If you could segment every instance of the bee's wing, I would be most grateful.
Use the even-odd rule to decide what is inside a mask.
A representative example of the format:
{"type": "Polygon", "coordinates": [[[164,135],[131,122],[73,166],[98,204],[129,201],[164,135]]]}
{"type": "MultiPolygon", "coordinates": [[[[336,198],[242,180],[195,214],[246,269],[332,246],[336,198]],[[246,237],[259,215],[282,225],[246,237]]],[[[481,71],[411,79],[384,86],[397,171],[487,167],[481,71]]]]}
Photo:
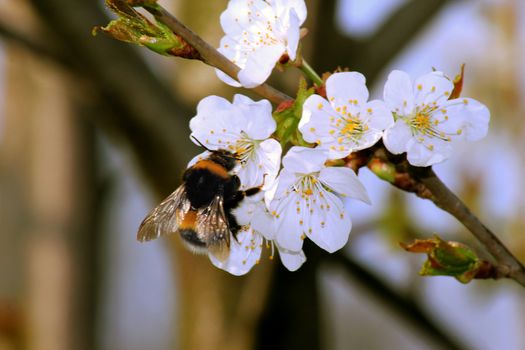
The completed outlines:
{"type": "Polygon", "coordinates": [[[197,214],[197,221],[196,225],[199,238],[206,243],[209,252],[222,262],[227,259],[229,255],[230,239],[231,234],[227,218],[226,217],[223,206],[223,198],[221,195],[217,195],[207,207],[200,209],[197,214]]]}
{"type": "Polygon", "coordinates": [[[137,239],[142,242],[152,240],[164,235],[176,232],[186,213],[190,210],[191,206],[189,199],[187,197],[184,184],[183,184],[151,211],[141,224],[138,231],[137,239]]]}

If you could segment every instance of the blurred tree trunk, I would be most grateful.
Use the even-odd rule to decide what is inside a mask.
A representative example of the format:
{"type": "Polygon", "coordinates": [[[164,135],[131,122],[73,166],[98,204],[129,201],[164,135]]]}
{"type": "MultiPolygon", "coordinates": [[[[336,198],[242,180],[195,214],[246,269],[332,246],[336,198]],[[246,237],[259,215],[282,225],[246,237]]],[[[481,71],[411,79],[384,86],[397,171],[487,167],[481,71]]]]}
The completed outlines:
{"type": "Polygon", "coordinates": [[[90,155],[92,149],[91,128],[73,116],[73,106],[71,102],[71,87],[65,77],[25,52],[11,49],[7,53],[7,85],[5,139],[5,152],[3,160],[10,168],[12,184],[16,189],[11,191],[14,206],[11,210],[19,211],[25,219],[15,231],[23,237],[27,255],[21,255],[16,258],[29,262],[9,265],[13,269],[17,269],[24,287],[24,304],[26,335],[25,343],[28,349],[92,349],[92,313],[95,307],[91,302],[92,288],[87,288],[93,276],[91,269],[94,255],[89,254],[89,238],[82,243],[82,237],[89,236],[92,190],[92,163],[90,155]]]}

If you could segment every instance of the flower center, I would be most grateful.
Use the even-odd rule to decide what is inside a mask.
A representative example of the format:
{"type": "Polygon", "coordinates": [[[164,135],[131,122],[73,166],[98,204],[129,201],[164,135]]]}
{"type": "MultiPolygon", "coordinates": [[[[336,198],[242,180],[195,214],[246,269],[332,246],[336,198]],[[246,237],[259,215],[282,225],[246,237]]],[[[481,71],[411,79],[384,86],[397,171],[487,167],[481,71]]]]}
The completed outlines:
{"type": "Polygon", "coordinates": [[[255,147],[255,141],[246,137],[247,136],[243,135],[244,137],[238,139],[234,147],[234,151],[240,161],[241,165],[244,166],[246,162],[248,162],[254,153],[255,147]]]}
{"type": "Polygon", "coordinates": [[[418,135],[430,137],[435,137],[445,141],[451,141],[450,137],[443,132],[439,131],[437,127],[438,127],[441,122],[436,118],[434,118],[433,114],[438,108],[438,106],[434,104],[424,104],[417,107],[413,114],[409,116],[405,120],[410,127],[413,135],[418,135]]]}

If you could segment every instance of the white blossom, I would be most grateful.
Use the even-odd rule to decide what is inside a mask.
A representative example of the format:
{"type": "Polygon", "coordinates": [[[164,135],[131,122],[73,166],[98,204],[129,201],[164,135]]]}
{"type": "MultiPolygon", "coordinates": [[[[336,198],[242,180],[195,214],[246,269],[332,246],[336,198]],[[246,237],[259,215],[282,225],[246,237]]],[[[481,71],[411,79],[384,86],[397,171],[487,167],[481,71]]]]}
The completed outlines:
{"type": "Polygon", "coordinates": [[[303,240],[307,237],[319,246],[329,252],[333,252],[343,247],[347,242],[351,228],[351,219],[344,207],[343,200],[338,196],[354,198],[369,203],[369,199],[365,188],[351,169],[342,167],[328,167],[324,165],[328,157],[326,150],[316,148],[292,147],[283,159],[283,168],[272,188],[266,192],[266,199],[269,203],[270,212],[277,220],[275,238],[277,244],[281,247],[294,251],[302,250],[303,240]]]}
{"type": "MultiPolygon", "coordinates": [[[[200,101],[197,108],[197,114],[190,122],[191,135],[211,150],[225,149],[235,153],[240,160],[240,166],[233,170],[239,176],[241,183],[241,189],[257,187],[264,183],[263,189],[269,188],[277,175],[279,168],[282,149],[278,141],[270,137],[277,127],[272,115],[272,108],[269,101],[263,100],[256,102],[245,96],[239,94],[234,96],[233,104],[225,99],[217,96],[209,96],[200,101]]],[[[206,152],[192,159],[191,164],[207,156],[206,152]]]]}
{"type": "Polygon", "coordinates": [[[454,144],[458,141],[476,141],[487,135],[490,112],[482,103],[470,98],[463,98],[449,99],[454,87],[453,83],[441,72],[435,71],[418,78],[413,84],[407,73],[400,71],[393,71],[389,76],[384,89],[384,100],[394,114],[395,124],[385,131],[383,139],[385,145],[388,150],[396,155],[407,151],[407,160],[414,166],[428,166],[443,161],[451,156],[454,144]]]}
{"type": "Polygon", "coordinates": [[[225,35],[221,40],[218,50],[234,63],[241,68],[238,77],[239,83],[222,72],[217,70],[218,77],[228,84],[235,86],[254,87],[263,83],[270,75],[274,67],[283,55],[287,54],[291,61],[295,60],[300,37],[300,27],[306,18],[307,11],[304,0],[230,0],[227,8],[222,14],[220,19],[225,35]]]}
{"type": "Polygon", "coordinates": [[[317,143],[319,147],[327,149],[330,160],[343,158],[355,151],[368,148],[376,143],[383,136],[383,130],[393,124],[392,114],[383,102],[378,100],[368,101],[369,94],[366,85],[365,77],[361,74],[356,72],[343,72],[331,75],[326,82],[326,93],[329,101],[318,95],[312,95],[305,102],[303,106],[303,113],[299,128],[305,140],[312,143],[317,143]]]}
{"type": "Polygon", "coordinates": [[[307,260],[302,250],[292,251],[283,248],[274,242],[276,220],[269,213],[262,199],[262,195],[255,198],[246,198],[234,212],[241,229],[234,238],[232,234],[230,242],[230,256],[224,261],[220,261],[211,254],[209,254],[210,259],[215,266],[235,275],[243,275],[250,271],[253,266],[260,263],[262,253],[265,248],[269,250],[269,259],[274,259],[274,246],[278,250],[282,263],[288,270],[292,271],[296,270],[307,260]]]}

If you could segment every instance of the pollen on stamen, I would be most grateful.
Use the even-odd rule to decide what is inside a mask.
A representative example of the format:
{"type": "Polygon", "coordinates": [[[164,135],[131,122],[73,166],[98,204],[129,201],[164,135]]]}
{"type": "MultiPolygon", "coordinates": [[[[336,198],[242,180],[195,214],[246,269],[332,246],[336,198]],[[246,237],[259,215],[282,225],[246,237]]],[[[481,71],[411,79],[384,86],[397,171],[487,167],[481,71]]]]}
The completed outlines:
{"type": "Polygon", "coordinates": [[[462,129],[458,129],[456,133],[458,134],[456,135],[461,135],[463,131],[462,129]]]}
{"type": "Polygon", "coordinates": [[[434,149],[434,145],[430,144],[426,146],[428,147],[427,148],[431,151],[435,150],[434,149]]]}
{"type": "Polygon", "coordinates": [[[305,240],[306,239],[306,235],[304,234],[303,233],[300,237],[301,240],[305,240]]]}
{"type": "Polygon", "coordinates": [[[330,97],[330,101],[334,102],[333,101],[336,99],[334,97],[330,97]]]}
{"type": "Polygon", "coordinates": [[[246,264],[246,260],[243,260],[242,263],[244,266],[246,264]]]}
{"type": "Polygon", "coordinates": [[[372,114],[373,110],[372,108],[368,108],[367,111],[369,114],[372,114]]]}
{"type": "Polygon", "coordinates": [[[312,126],[309,130],[311,131],[309,132],[314,132],[317,130],[313,127],[312,126]]]}
{"type": "Polygon", "coordinates": [[[444,94],[445,96],[449,96],[450,94],[450,92],[449,91],[445,91],[444,94]]]}
{"type": "Polygon", "coordinates": [[[304,221],[303,220],[299,220],[299,225],[301,225],[301,227],[304,223],[304,221]]]}
{"type": "Polygon", "coordinates": [[[332,135],[335,133],[335,130],[331,129],[330,131],[329,129],[329,134],[332,135]]]}
{"type": "Polygon", "coordinates": [[[323,104],[321,103],[319,103],[317,107],[320,111],[323,107],[323,104]]]}
{"type": "Polygon", "coordinates": [[[436,91],[436,87],[434,86],[432,86],[431,91],[431,92],[435,92],[436,91]]]}
{"type": "Polygon", "coordinates": [[[216,132],[214,130],[210,130],[210,134],[214,134],[216,132]]]}
{"type": "Polygon", "coordinates": [[[468,99],[463,99],[463,102],[466,106],[469,102],[468,99]]]}
{"type": "Polygon", "coordinates": [[[423,88],[422,84],[418,84],[417,87],[417,88],[420,92],[423,88]]]}

